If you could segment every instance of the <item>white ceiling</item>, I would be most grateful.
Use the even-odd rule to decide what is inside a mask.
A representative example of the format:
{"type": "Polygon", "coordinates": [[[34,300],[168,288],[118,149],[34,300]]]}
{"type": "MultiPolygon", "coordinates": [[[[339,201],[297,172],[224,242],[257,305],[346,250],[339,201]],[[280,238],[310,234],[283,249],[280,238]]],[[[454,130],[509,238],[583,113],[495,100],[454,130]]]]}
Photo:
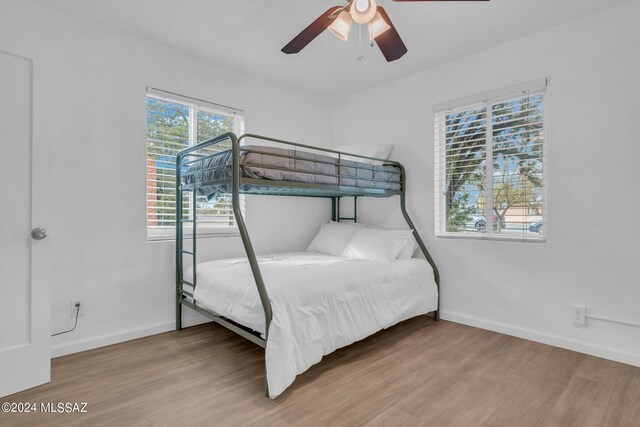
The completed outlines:
{"type": "Polygon", "coordinates": [[[493,0],[489,2],[395,3],[390,0],[378,0],[378,4],[384,6],[409,50],[404,57],[394,63],[386,63],[377,47],[371,48],[365,43],[359,48],[357,26],[352,27],[350,42],[340,41],[326,31],[297,55],[285,55],[279,51],[286,43],[331,6],[342,4],[339,0],[55,0],[36,0],[51,7],[92,19],[128,32],[159,41],[219,64],[331,96],[352,93],[418,72],[556,25],[616,4],[626,0],[493,0]],[[365,57],[361,62],[355,58],[362,52],[365,57]]]}

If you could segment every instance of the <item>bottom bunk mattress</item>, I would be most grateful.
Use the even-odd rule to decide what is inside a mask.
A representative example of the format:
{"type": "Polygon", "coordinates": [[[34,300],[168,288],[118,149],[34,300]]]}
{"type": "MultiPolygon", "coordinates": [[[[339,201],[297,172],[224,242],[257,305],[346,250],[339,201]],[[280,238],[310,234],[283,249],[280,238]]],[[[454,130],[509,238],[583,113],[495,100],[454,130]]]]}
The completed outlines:
{"type": "MultiPolygon", "coordinates": [[[[316,253],[305,252],[268,255],[257,258],[272,306],[273,316],[269,331],[265,355],[269,395],[273,399],[283,392],[294,380],[296,376],[321,360],[323,356],[402,321],[437,309],[438,293],[431,266],[423,259],[396,260],[392,263],[377,262],[336,257],[316,253]]],[[[264,313],[247,258],[236,258],[199,263],[197,267],[197,284],[194,295],[197,305],[261,333],[265,332],[264,313]]]]}

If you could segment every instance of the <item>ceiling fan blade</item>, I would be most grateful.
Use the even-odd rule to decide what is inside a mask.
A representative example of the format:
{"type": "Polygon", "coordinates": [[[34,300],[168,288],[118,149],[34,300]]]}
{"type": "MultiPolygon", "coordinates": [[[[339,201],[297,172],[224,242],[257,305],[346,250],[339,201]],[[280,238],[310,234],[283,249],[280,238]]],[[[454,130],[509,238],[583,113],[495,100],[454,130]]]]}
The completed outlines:
{"type": "Polygon", "coordinates": [[[385,21],[391,28],[374,39],[388,62],[394,61],[402,57],[408,50],[395,28],[384,8],[380,6],[378,6],[377,10],[385,21]]]}
{"type": "Polygon", "coordinates": [[[329,9],[301,32],[284,47],[281,51],[286,54],[295,54],[299,52],[319,35],[328,27],[330,26],[334,18],[330,18],[330,15],[343,7],[336,6],[329,9]]]}

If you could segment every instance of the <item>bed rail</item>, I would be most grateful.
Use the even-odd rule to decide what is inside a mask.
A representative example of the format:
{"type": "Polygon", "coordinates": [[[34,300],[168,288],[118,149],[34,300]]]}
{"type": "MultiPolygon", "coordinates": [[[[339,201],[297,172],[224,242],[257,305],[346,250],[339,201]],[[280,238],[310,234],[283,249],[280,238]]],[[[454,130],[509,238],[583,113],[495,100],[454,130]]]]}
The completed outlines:
{"type": "MultiPolygon", "coordinates": [[[[274,180],[240,175],[239,191],[244,194],[280,195],[314,197],[360,196],[377,197],[389,197],[400,194],[403,178],[398,162],[354,154],[253,134],[244,134],[238,138],[240,155],[255,153],[274,158],[288,159],[294,163],[310,162],[317,166],[325,166],[325,168],[306,170],[302,168],[288,168],[259,161],[244,160],[240,166],[278,173],[290,172],[298,176],[306,176],[313,179],[305,182],[293,180],[274,180]],[[283,152],[261,151],[254,147],[241,145],[247,137],[269,142],[288,150],[283,152]],[[308,152],[312,150],[317,156],[310,158],[308,152]],[[369,185],[362,185],[363,181],[369,185]]],[[[180,173],[186,182],[181,186],[184,190],[204,187],[217,188],[222,192],[232,193],[231,153],[232,147],[213,154],[219,158],[210,164],[201,163],[199,168],[180,173]]],[[[195,156],[195,159],[183,160],[181,164],[183,168],[205,160],[208,156],[195,156]]],[[[189,148],[187,155],[192,156],[199,150],[211,146],[208,141],[189,148]]]]}
{"type": "Polygon", "coordinates": [[[275,138],[265,136],[256,134],[247,133],[240,136],[238,139],[240,143],[247,138],[252,138],[276,143],[316,151],[337,155],[339,160],[343,156],[353,157],[365,160],[370,160],[391,165],[400,166],[400,162],[384,159],[354,154],[322,147],[312,146],[275,138]]]}
{"type": "MultiPolygon", "coordinates": [[[[418,232],[411,219],[406,208],[406,182],[402,188],[400,199],[401,210],[404,218],[419,246],[426,259],[432,267],[434,278],[438,291],[438,300],[437,309],[434,314],[435,321],[438,321],[440,317],[440,274],[435,262],[418,232]]],[[[404,166],[400,164],[402,175],[405,176],[405,171],[404,166]]]]}

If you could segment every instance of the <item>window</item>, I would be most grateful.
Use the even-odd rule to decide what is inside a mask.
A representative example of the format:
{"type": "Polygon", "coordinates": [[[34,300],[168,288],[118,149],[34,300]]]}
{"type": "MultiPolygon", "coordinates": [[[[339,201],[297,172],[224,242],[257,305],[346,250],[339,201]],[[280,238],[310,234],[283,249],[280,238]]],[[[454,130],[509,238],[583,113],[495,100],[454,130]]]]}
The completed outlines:
{"type": "MultiPolygon", "coordinates": [[[[147,94],[147,227],[149,239],[175,239],[175,226],[176,220],[175,161],[177,153],[184,148],[209,139],[226,132],[234,132],[239,135],[244,131],[244,120],[240,111],[150,88],[147,94]]],[[[230,195],[211,201],[199,196],[194,201],[192,194],[184,195],[184,217],[190,216],[195,202],[198,220],[197,229],[199,234],[237,233],[234,216],[232,211],[230,195]]],[[[232,148],[228,142],[211,147],[210,154],[232,148]]],[[[190,226],[185,223],[185,235],[190,226]]]]}
{"type": "Polygon", "coordinates": [[[544,241],[545,219],[544,132],[545,122],[544,108],[546,81],[531,82],[518,88],[508,88],[491,94],[435,106],[435,182],[436,232],[439,237],[476,237],[544,241]]]}

